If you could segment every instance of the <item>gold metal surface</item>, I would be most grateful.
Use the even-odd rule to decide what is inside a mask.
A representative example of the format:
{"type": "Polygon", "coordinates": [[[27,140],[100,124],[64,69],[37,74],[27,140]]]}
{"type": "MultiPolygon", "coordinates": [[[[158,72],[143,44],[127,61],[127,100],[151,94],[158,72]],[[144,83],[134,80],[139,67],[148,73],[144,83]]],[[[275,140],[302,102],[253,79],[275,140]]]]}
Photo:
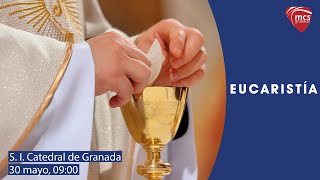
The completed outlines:
{"type": "Polygon", "coordinates": [[[174,137],[178,129],[185,107],[188,90],[186,87],[149,87],[144,90],[142,94],[138,96],[133,96],[130,102],[121,107],[122,114],[124,118],[127,127],[130,133],[135,140],[137,142],[142,145],[147,153],[147,159],[143,165],[138,166],[137,171],[138,174],[142,175],[148,179],[155,180],[162,179],[163,176],[170,174],[171,170],[170,164],[164,163],[161,159],[160,153],[164,146],[170,142],[174,137]]]}

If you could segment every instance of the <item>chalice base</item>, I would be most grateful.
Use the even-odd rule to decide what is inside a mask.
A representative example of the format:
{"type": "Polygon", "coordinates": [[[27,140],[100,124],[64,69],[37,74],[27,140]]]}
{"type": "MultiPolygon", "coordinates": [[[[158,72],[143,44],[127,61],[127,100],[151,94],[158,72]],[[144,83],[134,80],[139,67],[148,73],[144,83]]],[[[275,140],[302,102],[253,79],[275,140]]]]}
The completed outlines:
{"type": "Polygon", "coordinates": [[[152,138],[149,142],[143,146],[145,150],[147,153],[147,159],[144,163],[143,165],[139,165],[137,168],[137,173],[140,175],[144,176],[146,179],[151,180],[160,180],[165,176],[170,174],[172,170],[171,165],[168,163],[164,163],[161,159],[161,150],[163,149],[164,145],[161,144],[159,139],[155,138],[152,138]]]}
{"type": "Polygon", "coordinates": [[[167,163],[164,163],[160,161],[161,162],[152,162],[148,163],[147,161],[144,165],[139,165],[137,168],[137,173],[140,175],[144,176],[146,179],[151,180],[160,180],[165,176],[170,174],[171,172],[171,165],[167,163]]]}

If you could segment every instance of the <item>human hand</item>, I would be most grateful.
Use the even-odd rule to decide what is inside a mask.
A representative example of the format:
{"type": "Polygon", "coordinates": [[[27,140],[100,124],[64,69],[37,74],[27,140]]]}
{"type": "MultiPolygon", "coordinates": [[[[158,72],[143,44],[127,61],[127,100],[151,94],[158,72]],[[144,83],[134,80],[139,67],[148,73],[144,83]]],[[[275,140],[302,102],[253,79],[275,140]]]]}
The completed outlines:
{"type": "Polygon", "coordinates": [[[111,98],[109,103],[111,107],[118,107],[127,103],[133,94],[140,93],[147,85],[149,77],[151,73],[150,69],[151,63],[150,59],[140,50],[136,46],[135,44],[127,40],[117,33],[113,32],[106,32],[87,41],[91,49],[95,65],[95,95],[97,96],[105,93],[108,91],[116,92],[118,94],[111,98]]]}
{"type": "Polygon", "coordinates": [[[204,39],[203,35],[196,29],[188,27],[183,25],[177,21],[172,19],[170,19],[161,21],[153,26],[145,32],[139,35],[136,40],[135,43],[139,49],[146,53],[155,39],[158,40],[161,46],[166,59],[164,63],[160,74],[156,80],[153,84],[157,86],[180,86],[189,87],[193,85],[203,78],[205,71],[205,64],[207,60],[207,54],[203,47],[204,39]]]}

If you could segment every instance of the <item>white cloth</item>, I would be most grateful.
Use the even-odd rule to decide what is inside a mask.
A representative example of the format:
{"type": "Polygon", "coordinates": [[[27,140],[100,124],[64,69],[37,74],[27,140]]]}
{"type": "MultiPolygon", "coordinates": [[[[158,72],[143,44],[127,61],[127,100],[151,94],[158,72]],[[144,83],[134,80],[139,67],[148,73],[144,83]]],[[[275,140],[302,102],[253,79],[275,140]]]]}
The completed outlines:
{"type": "MultiPolygon", "coordinates": [[[[84,42],[74,46],[73,54],[71,58],[70,63],[61,83],[56,92],[50,105],[41,119],[39,123],[33,130],[31,134],[27,139],[23,147],[23,150],[45,151],[90,151],[91,145],[92,125],[94,101],[94,84],[95,80],[93,59],[90,48],[86,42],[84,42]]],[[[6,176],[6,179],[30,179],[34,180],[51,179],[72,179],[83,180],[87,179],[88,169],[88,163],[83,161],[80,165],[80,176],[6,176]]]]}

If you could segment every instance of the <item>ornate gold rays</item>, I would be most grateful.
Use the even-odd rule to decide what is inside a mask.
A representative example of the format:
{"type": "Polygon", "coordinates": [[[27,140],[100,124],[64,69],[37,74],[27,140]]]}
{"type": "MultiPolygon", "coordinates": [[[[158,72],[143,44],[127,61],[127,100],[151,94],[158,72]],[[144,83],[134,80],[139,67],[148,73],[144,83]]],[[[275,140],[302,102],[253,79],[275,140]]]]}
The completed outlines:
{"type": "Polygon", "coordinates": [[[8,16],[18,16],[19,19],[25,19],[27,24],[32,26],[32,28],[35,28],[37,33],[51,37],[55,38],[61,41],[66,41],[70,33],[68,29],[62,25],[63,24],[56,19],[63,15],[66,20],[70,22],[74,29],[77,34],[82,35],[82,28],[79,19],[79,15],[76,6],[76,0],[56,0],[56,4],[52,6],[52,13],[48,10],[48,6],[46,6],[45,0],[33,0],[31,1],[24,1],[18,2],[8,3],[4,5],[0,5],[0,10],[5,8],[16,7],[11,12],[10,10],[8,16]]]}
{"type": "Polygon", "coordinates": [[[62,12],[65,12],[65,18],[69,20],[73,25],[78,34],[82,34],[82,28],[79,19],[79,15],[76,6],[76,0],[57,0],[57,5],[53,6],[53,11],[55,15],[59,17],[60,16],[62,15],[62,12]]]}

